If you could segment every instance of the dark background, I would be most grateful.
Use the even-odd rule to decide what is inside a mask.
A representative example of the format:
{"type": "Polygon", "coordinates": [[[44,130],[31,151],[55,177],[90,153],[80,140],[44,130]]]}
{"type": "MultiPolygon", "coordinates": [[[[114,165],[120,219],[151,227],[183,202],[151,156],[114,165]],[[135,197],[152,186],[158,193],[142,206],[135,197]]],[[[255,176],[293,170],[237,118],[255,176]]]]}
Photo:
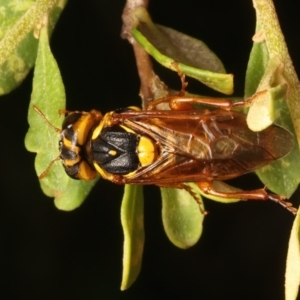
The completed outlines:
{"type": "MultiPolygon", "coordinates": [[[[34,154],[26,152],[24,145],[24,137],[28,128],[27,112],[31,89],[32,73],[24,83],[10,95],[1,98],[1,112],[0,124],[1,132],[0,231],[0,293],[8,299],[163,299],[167,297],[177,299],[284,299],[284,273],[288,239],[294,216],[278,205],[268,202],[264,203],[246,202],[228,205],[206,201],[206,208],[210,212],[205,221],[203,235],[197,245],[188,250],[180,250],[170,243],[163,231],[161,219],[161,205],[158,187],[145,188],[145,220],[146,240],[142,271],[136,283],[127,291],[120,292],[123,238],[120,222],[120,206],[123,188],[106,181],[99,182],[83,205],[73,212],[63,212],[56,209],[51,199],[42,194],[34,169],[34,154]]],[[[139,82],[131,46],[120,38],[122,9],[125,1],[80,1],[72,0],[67,6],[58,23],[52,38],[52,49],[60,67],[67,93],[68,109],[87,110],[97,108],[104,112],[131,105],[139,105],[139,82]]],[[[243,95],[243,81],[255,25],[254,20],[255,16],[251,1],[225,0],[182,1],[161,0],[150,2],[150,12],[155,21],[204,40],[221,59],[229,72],[235,74],[235,96],[243,95]]],[[[275,0],[277,11],[296,70],[300,68],[299,11],[295,0],[275,0]]],[[[157,71],[167,83],[178,89],[180,84],[177,74],[157,66],[157,71]]],[[[262,186],[253,174],[236,180],[235,185],[242,188],[253,188],[262,186]]],[[[208,89],[190,79],[189,91],[208,94],[208,89]]],[[[297,195],[291,199],[297,205],[297,195]]]]}

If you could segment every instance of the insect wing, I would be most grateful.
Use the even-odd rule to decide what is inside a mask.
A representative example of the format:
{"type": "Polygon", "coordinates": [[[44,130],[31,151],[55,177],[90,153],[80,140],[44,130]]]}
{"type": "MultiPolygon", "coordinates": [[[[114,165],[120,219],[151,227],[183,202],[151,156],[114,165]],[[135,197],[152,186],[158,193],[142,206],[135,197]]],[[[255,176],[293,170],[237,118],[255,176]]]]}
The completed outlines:
{"type": "Polygon", "coordinates": [[[254,170],[272,162],[282,157],[290,152],[293,146],[293,138],[290,132],[274,124],[262,132],[254,132],[248,129],[244,114],[232,111],[217,110],[213,111],[202,110],[185,112],[171,111],[148,111],[125,113],[118,117],[119,121],[140,135],[146,135],[153,139],[160,149],[160,155],[154,163],[147,167],[139,169],[134,175],[127,178],[127,183],[156,184],[165,184],[177,182],[197,182],[217,179],[224,180],[236,177],[254,170]]]}

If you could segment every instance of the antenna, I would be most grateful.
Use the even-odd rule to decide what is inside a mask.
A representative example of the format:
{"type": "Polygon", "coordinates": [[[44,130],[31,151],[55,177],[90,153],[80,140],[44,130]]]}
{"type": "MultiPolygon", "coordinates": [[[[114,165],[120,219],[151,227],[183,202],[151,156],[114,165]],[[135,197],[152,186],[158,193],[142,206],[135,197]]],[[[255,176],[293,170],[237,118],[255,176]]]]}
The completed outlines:
{"type": "MultiPolygon", "coordinates": [[[[56,127],[52,124],[50,122],[43,113],[37,106],[33,105],[33,109],[44,119],[46,123],[58,133],[61,133],[62,130],[61,129],[56,127]]],[[[45,170],[38,176],[39,180],[42,180],[47,174],[51,168],[54,163],[59,160],[60,160],[60,155],[53,159],[45,170]]]]}
{"type": "Polygon", "coordinates": [[[58,133],[62,132],[60,131],[62,130],[56,127],[52,124],[50,122],[43,113],[37,106],[33,105],[33,109],[46,121],[46,123],[58,133]]]}

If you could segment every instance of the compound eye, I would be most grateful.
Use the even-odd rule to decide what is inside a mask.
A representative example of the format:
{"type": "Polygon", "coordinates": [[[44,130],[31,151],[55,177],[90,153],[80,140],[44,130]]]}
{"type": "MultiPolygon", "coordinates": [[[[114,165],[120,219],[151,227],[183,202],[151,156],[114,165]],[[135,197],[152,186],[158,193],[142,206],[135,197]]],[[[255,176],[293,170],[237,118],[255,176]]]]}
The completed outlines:
{"type": "Polygon", "coordinates": [[[67,115],[63,122],[62,126],[62,130],[66,129],[70,127],[70,125],[73,125],[82,115],[82,113],[72,113],[68,115],[67,115]]]}

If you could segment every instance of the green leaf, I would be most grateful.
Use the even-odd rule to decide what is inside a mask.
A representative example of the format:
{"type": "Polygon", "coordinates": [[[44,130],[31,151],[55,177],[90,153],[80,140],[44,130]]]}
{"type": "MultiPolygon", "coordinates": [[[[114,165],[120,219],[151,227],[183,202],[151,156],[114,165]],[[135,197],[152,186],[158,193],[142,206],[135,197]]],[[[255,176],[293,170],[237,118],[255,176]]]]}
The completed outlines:
{"type": "MultiPolygon", "coordinates": [[[[257,88],[263,76],[269,60],[269,54],[268,49],[266,43],[262,42],[254,42],[252,48],[249,59],[246,73],[245,88],[245,98],[249,97],[256,93],[257,88]]],[[[256,28],[256,32],[260,32],[260,27],[257,20],[256,28]]]]}
{"type": "Polygon", "coordinates": [[[200,81],[213,89],[226,94],[232,94],[233,90],[233,76],[230,74],[225,74],[225,70],[221,62],[211,50],[202,42],[172,29],[159,25],[154,24],[145,9],[140,7],[132,12],[132,18],[134,19],[135,25],[132,30],[132,34],[136,41],[155,59],[164,66],[174,71],[178,71],[176,66],[173,65],[175,61],[181,72],[200,81]]]}
{"type": "MultiPolygon", "coordinates": [[[[257,93],[252,103],[247,116],[247,122],[248,126],[251,130],[256,132],[261,131],[273,124],[275,120],[283,117],[284,103],[279,101],[285,98],[287,90],[286,84],[278,84],[273,88],[270,81],[275,78],[273,78],[276,71],[275,69],[269,70],[271,68],[267,68],[259,86],[257,91],[262,91],[262,93],[257,93]],[[265,81],[266,77],[268,77],[268,82],[265,81]],[[281,107],[277,105],[281,103],[281,107]],[[280,115],[279,112],[283,112],[280,115]]],[[[278,65],[273,66],[277,69],[278,65]]]]}
{"type": "Polygon", "coordinates": [[[35,63],[38,41],[35,36],[41,26],[44,19],[49,17],[49,28],[51,32],[59,16],[67,1],[63,0],[58,1],[54,0],[20,1],[15,1],[5,0],[1,2],[0,15],[0,95],[6,94],[16,87],[21,83],[35,63]]]}
{"type": "Polygon", "coordinates": [[[300,234],[299,230],[300,226],[300,211],[298,211],[296,218],[295,218],[289,242],[288,252],[287,257],[287,261],[285,279],[285,300],[293,300],[298,299],[297,297],[299,289],[300,275],[300,243],[299,245],[300,234]]]}
{"type": "Polygon", "coordinates": [[[267,91],[263,95],[259,95],[252,104],[247,117],[248,127],[255,131],[262,130],[274,122],[279,125],[289,130],[295,137],[295,146],[292,152],[285,157],[261,169],[256,172],[262,182],[271,190],[286,197],[290,197],[297,188],[300,180],[300,175],[299,171],[300,167],[299,139],[300,135],[300,109],[299,104],[300,94],[299,83],[290,58],[288,52],[280,27],[272,1],[268,0],[253,0],[254,6],[256,10],[257,22],[253,45],[247,69],[246,79],[245,96],[248,97],[259,91],[267,91]]]}
{"type": "MultiPolygon", "coordinates": [[[[289,55],[288,51],[277,17],[274,6],[271,0],[253,0],[254,6],[256,10],[257,22],[254,44],[251,54],[248,66],[246,85],[246,97],[257,90],[261,90],[265,89],[270,90],[278,88],[279,93],[283,91],[280,87],[287,86],[287,92],[285,96],[275,100],[275,122],[290,130],[295,135],[295,145],[293,151],[286,157],[276,162],[257,171],[258,176],[272,191],[289,197],[295,190],[298,186],[300,179],[300,157],[299,153],[300,137],[300,95],[299,82],[289,55]]],[[[285,293],[287,300],[296,300],[298,294],[300,279],[300,259],[299,230],[300,224],[298,211],[291,234],[288,251],[286,272],[285,293]]],[[[268,106],[268,101],[266,99],[263,110],[271,110],[268,106]]],[[[252,113],[260,117],[259,109],[252,113]]]]}
{"type": "MultiPolygon", "coordinates": [[[[204,218],[204,213],[201,213],[199,206],[189,192],[183,189],[161,188],[162,202],[162,218],[165,231],[170,241],[176,246],[183,249],[187,249],[197,243],[201,235],[203,229],[202,225],[204,218]]],[[[197,185],[191,183],[188,185],[195,190],[197,185]]],[[[204,210],[204,206],[200,208],[204,210]]]]}
{"type": "MultiPolygon", "coordinates": [[[[28,115],[28,120],[30,127],[25,139],[25,145],[29,152],[36,152],[35,168],[38,175],[44,172],[49,166],[51,162],[59,156],[58,145],[59,134],[46,121],[46,120],[33,109],[33,104],[39,109],[54,127],[60,129],[64,116],[59,114],[59,109],[65,109],[65,93],[63,84],[57,64],[50,50],[47,26],[42,26],[40,34],[38,52],[34,74],[32,95],[28,115]]],[[[45,194],[51,197],[55,197],[55,205],[60,209],[67,210],[71,210],[79,206],[83,201],[95,182],[87,182],[74,180],[67,176],[61,163],[56,161],[49,170],[45,178],[40,181],[41,187],[45,194]]]]}
{"type": "Polygon", "coordinates": [[[125,189],[121,209],[121,219],[124,235],[123,267],[123,273],[122,277],[121,290],[126,290],[134,283],[140,273],[142,261],[142,257],[144,245],[144,222],[143,209],[144,207],[143,190],[142,186],[134,185],[125,185],[125,189]]]}

